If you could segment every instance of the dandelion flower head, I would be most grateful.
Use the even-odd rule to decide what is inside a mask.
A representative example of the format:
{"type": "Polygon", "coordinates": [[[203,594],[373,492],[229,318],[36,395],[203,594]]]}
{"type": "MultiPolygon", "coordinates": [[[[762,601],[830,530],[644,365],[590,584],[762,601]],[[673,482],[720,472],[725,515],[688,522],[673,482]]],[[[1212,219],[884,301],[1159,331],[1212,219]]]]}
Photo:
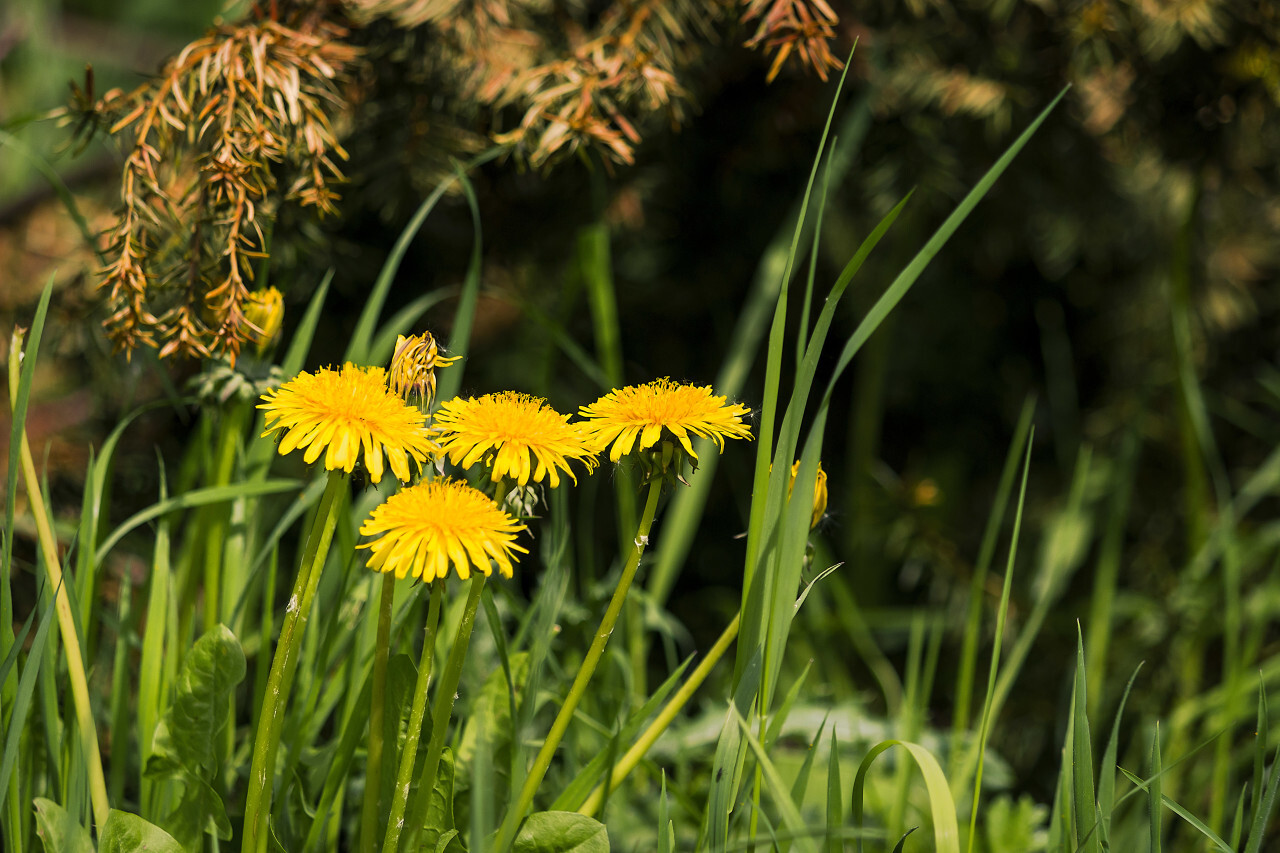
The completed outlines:
{"type": "Polygon", "coordinates": [[[529,553],[515,542],[516,535],[525,528],[483,493],[461,481],[444,479],[421,483],[399,492],[375,509],[360,528],[361,535],[380,537],[357,547],[371,549],[368,567],[383,572],[394,572],[397,578],[414,577],[429,582],[447,575],[451,566],[461,579],[468,579],[473,568],[488,576],[494,563],[504,577],[512,577],[514,552],[529,553]]]}
{"type": "Polygon", "coordinates": [[[596,453],[586,445],[581,428],[537,397],[508,391],[465,400],[458,398],[443,403],[435,416],[434,423],[441,435],[442,454],[447,454],[452,465],[468,468],[484,458],[491,469],[491,479],[495,482],[507,477],[522,486],[547,479],[552,488],[559,487],[561,470],[577,483],[569,462],[576,459],[592,470],[597,463],[596,453]]]}
{"type": "Polygon", "coordinates": [[[741,404],[727,404],[725,396],[714,396],[711,387],[679,383],[663,378],[641,385],[615,389],[591,405],[580,408],[590,447],[598,451],[609,448],[609,460],[616,462],[635,449],[646,450],[673,436],[693,460],[697,460],[689,435],[714,439],[722,452],[725,438],[751,439],[750,426],[741,420],[751,411],[741,404]]]}
{"type": "Polygon", "coordinates": [[[282,456],[305,446],[305,461],[310,465],[322,456],[325,469],[351,471],[361,458],[372,482],[380,482],[386,464],[400,481],[410,480],[409,458],[420,467],[438,450],[423,413],[403,401],[388,390],[384,369],[347,364],[338,370],[323,368],[315,373],[304,372],[275,390],[265,394],[259,408],[265,410],[266,436],[280,429],[285,432],[278,448],[282,456]]]}

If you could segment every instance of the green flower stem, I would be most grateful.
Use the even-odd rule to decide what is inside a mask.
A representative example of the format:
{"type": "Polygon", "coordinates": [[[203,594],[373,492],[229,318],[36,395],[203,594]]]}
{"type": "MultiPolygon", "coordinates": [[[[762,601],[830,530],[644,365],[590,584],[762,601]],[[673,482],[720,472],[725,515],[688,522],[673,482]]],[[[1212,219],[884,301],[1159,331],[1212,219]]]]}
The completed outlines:
{"type": "Polygon", "coordinates": [[[646,502],[628,560],[613,596],[567,696],[527,776],[517,799],[505,816],[492,849],[496,853],[505,853],[513,842],[519,826],[545,776],[555,751],[563,737],[603,653],[623,606],[647,544],[662,486],[662,479],[656,476],[650,484],[646,502]]]}
{"type": "MultiPolygon", "coordinates": [[[[224,552],[231,508],[229,504],[210,504],[203,512],[207,526],[205,530],[204,589],[204,629],[208,631],[221,622],[224,596],[222,570],[224,552]]],[[[231,483],[247,411],[247,404],[237,401],[223,408],[217,429],[219,436],[210,486],[223,486],[231,483]]]]}
{"type": "MultiPolygon", "coordinates": [[[[421,777],[420,790],[429,793],[434,787],[448,722],[456,694],[486,576],[478,571],[474,576],[464,610],[436,696],[432,717],[432,729],[421,777]]],[[[381,853],[396,853],[404,826],[404,821],[425,711],[426,694],[441,595],[445,582],[442,578],[436,580],[433,590],[431,612],[428,617],[430,635],[424,649],[413,701],[406,740],[401,758],[394,797],[381,853]]]]}
{"type": "MultiPolygon", "coordinates": [[[[739,632],[741,617],[739,612],[726,628],[703,660],[622,758],[615,765],[608,784],[609,791],[616,788],[635,767],[704,681],[736,638],[739,632]]],[[[603,803],[606,787],[602,782],[577,811],[581,814],[592,817],[603,803]]]]}
{"type": "Polygon", "coordinates": [[[383,850],[395,850],[403,827],[403,820],[425,713],[427,692],[432,668],[442,599],[445,586],[444,577],[433,580],[425,635],[401,762],[399,766],[388,824],[385,832],[383,850]]]}
{"type": "Polygon", "coordinates": [[[365,791],[362,805],[359,848],[362,853],[372,853],[376,843],[376,830],[382,773],[384,712],[386,684],[395,583],[395,573],[385,573],[382,577],[379,617],[374,654],[365,791]]]}
{"type": "Polygon", "coordinates": [[[268,828],[275,764],[288,696],[292,686],[302,636],[336,525],[338,514],[349,478],[343,471],[329,471],[327,485],[311,530],[283,621],[258,721],[246,803],[242,851],[246,853],[261,853],[268,848],[268,828]]]}
{"type": "MultiPolygon", "coordinates": [[[[89,776],[90,795],[95,824],[100,832],[106,822],[110,808],[98,738],[90,700],[84,662],[54,537],[25,429],[20,434],[21,471],[50,587],[55,596],[55,607],[68,665],[68,676],[71,683],[73,701],[89,776]]],[[[11,405],[15,402],[19,384],[18,369],[21,359],[11,350],[9,362],[9,381],[11,405]]]]}

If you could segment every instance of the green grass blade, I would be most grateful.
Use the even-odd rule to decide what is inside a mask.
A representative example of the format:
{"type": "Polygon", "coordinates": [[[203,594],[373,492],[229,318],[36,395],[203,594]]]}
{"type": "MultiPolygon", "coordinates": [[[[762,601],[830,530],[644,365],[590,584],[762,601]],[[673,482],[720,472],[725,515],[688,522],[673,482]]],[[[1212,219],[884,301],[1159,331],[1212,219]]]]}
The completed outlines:
{"type": "Polygon", "coordinates": [[[739,716],[738,708],[754,708],[759,686],[761,655],[757,647],[736,683],[734,696],[719,735],[712,765],[712,777],[704,817],[704,826],[697,850],[707,850],[717,853],[727,846],[729,819],[737,798],[747,747],[735,718],[739,716]]]}
{"type": "MultiPolygon", "coordinates": [[[[49,603],[43,608],[39,625],[24,667],[20,676],[14,703],[8,714],[8,722],[5,738],[3,756],[0,760],[0,791],[7,791],[10,785],[10,777],[16,767],[19,748],[39,678],[49,647],[48,639],[51,627],[57,622],[54,613],[57,590],[49,598],[49,603]]],[[[53,753],[56,744],[50,742],[45,745],[53,753]]],[[[42,680],[50,684],[55,677],[51,675],[42,680]]]]}
{"type": "Polygon", "coordinates": [[[813,661],[809,660],[788,689],[777,711],[772,714],[765,735],[765,745],[771,745],[777,741],[791,709],[797,700],[811,670],[813,661]]]}
{"type": "MultiPolygon", "coordinates": [[[[146,611],[148,616],[142,639],[137,702],[137,737],[139,748],[139,766],[144,772],[152,752],[152,742],[156,726],[164,712],[170,686],[164,682],[163,659],[169,621],[167,616],[174,604],[170,558],[170,520],[162,516],[157,523],[146,611]]],[[[142,772],[140,784],[143,815],[150,818],[164,817],[153,811],[152,790],[155,783],[142,772]]],[[[161,502],[167,498],[167,481],[162,460],[159,472],[159,495],[161,502]]]]}
{"type": "MultiPolygon", "coordinates": [[[[1179,816],[1189,825],[1195,829],[1223,853],[1235,853],[1230,845],[1201,820],[1183,806],[1166,795],[1161,795],[1160,800],[1161,805],[1179,816]]],[[[1121,770],[1133,783],[1141,788],[1149,790],[1148,783],[1135,775],[1121,768],[1121,770]]]]}
{"type": "Polygon", "coordinates": [[[1112,729],[1098,771],[1098,798],[1099,808],[1102,818],[1098,828],[1100,842],[1105,849],[1109,849],[1111,817],[1115,809],[1115,778],[1117,770],[1117,757],[1121,720],[1131,689],[1142,666],[1141,662],[1129,678],[1114,717],[1112,729]]]}
{"type": "MultiPolygon", "coordinates": [[[[776,233],[762,254],[745,304],[740,311],[728,352],[713,385],[717,392],[734,399],[741,392],[758,357],[770,314],[787,269],[792,235],[790,223],[799,221],[806,228],[814,217],[802,214],[809,199],[807,190],[782,220],[788,225],[776,233]]],[[[698,470],[688,478],[689,487],[677,491],[664,515],[664,531],[647,581],[649,593],[660,607],[666,603],[700,525],[719,457],[710,451],[713,443],[700,439],[694,446],[702,461],[698,470]]],[[[870,125],[870,100],[863,95],[850,111],[839,130],[840,145],[833,146],[829,181],[838,185],[853,163],[857,151],[870,125]]]]}
{"type": "Polygon", "coordinates": [[[814,760],[830,714],[826,714],[813,739],[809,744],[799,770],[796,774],[789,789],[789,796],[793,803],[803,804],[811,777],[814,760]]]}
{"type": "Polygon", "coordinates": [[[291,378],[301,371],[314,338],[315,331],[322,313],[327,294],[335,273],[331,268],[325,275],[314,292],[302,319],[295,330],[288,349],[281,363],[281,370],[286,377],[291,378]]]}
{"type": "Polygon", "coordinates": [[[666,782],[666,775],[665,770],[661,772],[660,791],[658,806],[658,853],[675,853],[674,826],[669,816],[670,810],[666,782]]]}
{"type": "Polygon", "coordinates": [[[1271,778],[1264,795],[1258,800],[1258,806],[1255,810],[1249,831],[1248,842],[1244,853],[1261,853],[1269,820],[1276,806],[1277,794],[1280,789],[1280,749],[1277,750],[1272,759],[1271,778]]]}
{"type": "Polygon", "coordinates": [[[852,815],[855,829],[858,833],[857,851],[863,853],[864,791],[867,773],[877,757],[894,746],[900,746],[908,752],[918,765],[926,783],[934,832],[934,853],[959,853],[959,835],[955,803],[947,780],[934,756],[924,747],[914,743],[890,738],[872,747],[859,765],[855,775],[851,796],[852,815]]]}
{"type": "Polygon", "coordinates": [[[1141,445],[1140,431],[1136,426],[1131,426],[1124,438],[1114,473],[1109,480],[1111,498],[1093,580],[1086,641],[1088,674],[1093,688],[1089,708],[1091,715],[1099,710],[1112,629],[1112,617],[1129,510],[1141,445]]]}
{"type": "Polygon", "coordinates": [[[1099,850],[1098,837],[1095,831],[1095,817],[1097,809],[1092,761],[1092,744],[1087,713],[1087,686],[1082,631],[1077,623],[1077,665],[1073,698],[1073,725],[1074,735],[1072,752],[1073,770],[1073,811],[1076,836],[1084,853],[1095,853],[1099,850]]]}
{"type": "Polygon", "coordinates": [[[1163,772],[1161,765],[1160,734],[1159,721],[1154,726],[1150,751],[1149,768],[1151,775],[1148,806],[1151,849],[1152,853],[1160,853],[1162,846],[1162,809],[1161,805],[1162,797],[1161,789],[1163,772]]]}
{"type": "Polygon", "coordinates": [[[237,498],[277,494],[297,489],[301,484],[299,480],[278,479],[257,483],[244,483],[198,489],[159,502],[131,516],[110,534],[99,547],[94,560],[100,564],[110,551],[124,536],[145,522],[173,511],[233,500],[237,498]]]}
{"type": "Polygon", "coordinates": [[[796,834],[795,841],[798,848],[805,853],[817,853],[817,848],[812,838],[806,834],[807,828],[778,771],[758,739],[753,735],[747,722],[735,709],[731,709],[743,737],[753,752],[758,766],[762,772],[765,784],[782,818],[783,825],[796,834]]]}
{"type": "MultiPolygon", "coordinates": [[[[972,806],[969,828],[969,850],[973,848],[987,741],[995,715],[994,699],[999,670],[1000,655],[1009,603],[1024,510],[1034,435],[1034,428],[1028,436],[1024,458],[1023,471],[1017,505],[1015,511],[1010,546],[997,614],[987,688],[980,719],[979,734],[973,755],[975,779],[972,792],[972,806]]],[[[970,771],[966,763],[955,776],[956,790],[960,790],[968,781],[970,771]]]]}
{"type": "Polygon", "coordinates": [[[472,214],[473,228],[473,240],[472,249],[449,341],[448,354],[462,359],[442,372],[438,382],[438,400],[448,400],[456,396],[461,388],[471,337],[480,285],[482,257],[482,235],[479,208],[473,188],[463,169],[459,168],[456,177],[460,183],[472,214]]]}
{"type": "Polygon", "coordinates": [[[496,147],[483,152],[460,167],[454,175],[443,180],[421,204],[398,238],[381,269],[354,329],[343,360],[367,365],[377,321],[401,263],[411,243],[427,217],[449,188],[469,171],[499,156],[504,150],[496,147]]]}
{"type": "Polygon", "coordinates": [[[455,288],[438,288],[417,298],[399,310],[382,326],[370,347],[369,362],[374,365],[384,365],[389,363],[394,353],[397,337],[407,333],[428,310],[456,293],[455,288]]]}
{"type": "Polygon", "coordinates": [[[1007,453],[970,582],[968,607],[966,615],[956,682],[952,736],[951,760],[953,765],[960,753],[960,740],[968,729],[978,653],[986,580],[1012,493],[1019,462],[1028,438],[1035,409],[1035,398],[1029,395],[1025,400],[1007,453]]]}
{"type": "MultiPolygon", "coordinates": [[[[782,359],[791,273],[802,233],[810,199],[850,62],[846,64],[836,88],[811,169],[785,263],[766,346],[765,377],[760,413],[760,424],[756,439],[757,449],[752,491],[754,498],[751,505],[744,570],[744,602],[748,599],[757,569],[757,564],[769,535],[765,528],[767,519],[776,517],[776,508],[758,498],[769,493],[770,465],[774,458],[775,423],[777,418],[782,359]]],[[[744,607],[743,629],[734,676],[740,674],[746,660],[741,651],[752,649],[764,634],[764,626],[744,607]]],[[[785,453],[789,467],[791,453],[785,453]]]]}
{"type": "Polygon", "coordinates": [[[839,747],[837,732],[833,726],[827,772],[827,788],[826,823],[828,834],[825,853],[843,853],[842,831],[844,823],[842,784],[840,774],[839,747]]]}

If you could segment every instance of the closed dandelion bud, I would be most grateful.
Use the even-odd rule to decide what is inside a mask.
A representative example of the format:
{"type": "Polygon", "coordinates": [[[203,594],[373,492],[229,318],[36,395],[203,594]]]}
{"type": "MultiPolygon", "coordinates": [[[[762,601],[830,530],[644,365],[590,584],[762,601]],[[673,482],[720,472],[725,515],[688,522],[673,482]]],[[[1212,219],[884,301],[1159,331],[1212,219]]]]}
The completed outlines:
{"type": "Polygon", "coordinates": [[[444,357],[434,337],[427,331],[420,335],[398,336],[389,371],[389,386],[394,393],[407,400],[410,394],[416,393],[424,405],[429,406],[434,400],[436,388],[435,369],[453,364],[459,357],[444,357]]]}
{"type": "Polygon", "coordinates": [[[251,338],[257,346],[259,356],[278,338],[282,326],[284,312],[282,294],[274,286],[249,294],[243,306],[244,317],[252,327],[251,338]]]}
{"type": "MultiPolygon", "coordinates": [[[[827,476],[819,461],[815,480],[811,519],[811,529],[815,529],[824,516],[826,511],[828,499],[827,476]]],[[[798,459],[792,466],[788,491],[789,499],[801,464],[798,459]]]]}

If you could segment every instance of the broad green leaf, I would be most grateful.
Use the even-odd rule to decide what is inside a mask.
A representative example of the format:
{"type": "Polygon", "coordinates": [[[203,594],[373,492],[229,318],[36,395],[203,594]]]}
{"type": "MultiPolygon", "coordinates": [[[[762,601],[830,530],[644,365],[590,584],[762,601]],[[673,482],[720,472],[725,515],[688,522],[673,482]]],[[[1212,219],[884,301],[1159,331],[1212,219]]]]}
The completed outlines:
{"type": "Polygon", "coordinates": [[[94,853],[94,846],[89,831],[67,812],[61,805],[44,798],[35,798],[37,832],[46,853],[94,853]]]}
{"type": "Polygon", "coordinates": [[[435,785],[429,799],[424,829],[421,837],[423,846],[441,853],[461,852],[463,848],[457,840],[457,835],[453,805],[455,762],[453,751],[446,747],[442,752],[437,772],[435,785]]]}
{"type": "Polygon", "coordinates": [[[183,847],[171,836],[160,828],[134,814],[112,809],[101,834],[98,853],[162,853],[186,853],[183,847]]]}
{"type": "Polygon", "coordinates": [[[158,732],[155,751],[191,774],[204,778],[216,768],[216,746],[225,718],[224,710],[230,694],[244,677],[246,669],[245,656],[237,639],[227,627],[218,624],[196,642],[185,658],[175,686],[173,699],[164,716],[164,743],[158,732]]]}
{"type": "Polygon", "coordinates": [[[525,822],[513,845],[513,853],[607,853],[610,849],[607,831],[604,825],[593,819],[574,812],[553,812],[532,813],[525,822]]]}
{"type": "Polygon", "coordinates": [[[164,828],[188,850],[201,850],[203,835],[207,833],[223,840],[231,840],[232,828],[221,798],[207,781],[185,772],[182,776],[183,792],[179,805],[163,820],[164,828]]]}

